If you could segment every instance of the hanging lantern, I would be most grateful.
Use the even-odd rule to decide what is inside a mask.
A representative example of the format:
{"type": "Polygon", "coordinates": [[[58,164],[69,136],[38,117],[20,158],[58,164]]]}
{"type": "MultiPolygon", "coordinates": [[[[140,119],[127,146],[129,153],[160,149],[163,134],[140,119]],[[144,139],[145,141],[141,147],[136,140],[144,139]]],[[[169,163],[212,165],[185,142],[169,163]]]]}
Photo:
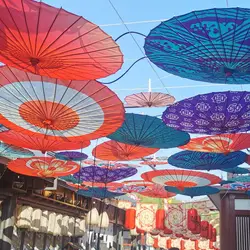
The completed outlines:
{"type": "Polygon", "coordinates": [[[31,225],[32,217],[33,208],[28,206],[19,206],[17,212],[17,220],[16,225],[18,228],[29,229],[30,229],[31,225]]]}
{"type": "Polygon", "coordinates": [[[165,210],[163,209],[158,209],[156,212],[156,224],[155,228],[159,230],[164,230],[165,226],[164,219],[165,221],[165,210]]]}
{"type": "Polygon", "coordinates": [[[42,215],[42,210],[40,209],[33,209],[32,215],[31,228],[30,227],[31,231],[38,232],[40,228],[41,219],[42,215]]]}
{"type": "Polygon", "coordinates": [[[53,212],[49,212],[48,217],[48,224],[47,233],[49,234],[53,234],[56,220],[56,213],[53,212]]]}
{"type": "Polygon", "coordinates": [[[124,227],[127,229],[134,229],[135,227],[136,211],[135,209],[131,208],[129,209],[127,209],[125,215],[125,222],[124,227]]]}
{"type": "Polygon", "coordinates": [[[191,232],[194,234],[200,234],[201,230],[201,216],[197,215],[199,216],[197,216],[196,229],[191,232]]]}
{"type": "Polygon", "coordinates": [[[187,218],[187,224],[188,230],[193,231],[195,231],[196,230],[197,222],[198,213],[196,209],[188,209],[187,218]]]}
{"type": "Polygon", "coordinates": [[[173,231],[166,227],[164,227],[164,234],[169,235],[173,234],[173,231]]]}
{"type": "Polygon", "coordinates": [[[86,219],[86,225],[98,225],[99,221],[99,213],[97,209],[95,208],[91,209],[87,214],[86,219]]]}
{"type": "Polygon", "coordinates": [[[53,236],[61,236],[62,220],[63,217],[62,214],[56,214],[55,224],[54,225],[53,236]]]}
{"type": "Polygon", "coordinates": [[[180,242],[180,250],[185,250],[185,242],[186,241],[182,240],[180,242]]]}
{"type": "Polygon", "coordinates": [[[208,221],[201,221],[201,231],[200,236],[204,238],[208,238],[209,225],[208,221]]]}
{"type": "Polygon", "coordinates": [[[68,235],[69,227],[69,216],[65,215],[67,216],[63,216],[62,220],[61,231],[62,236],[66,236],[68,235]]]}
{"type": "Polygon", "coordinates": [[[84,219],[78,218],[76,218],[75,221],[75,236],[77,237],[84,236],[85,232],[86,232],[86,227],[85,223],[86,224],[84,219]]]}
{"type": "Polygon", "coordinates": [[[209,224],[208,229],[208,237],[207,238],[211,240],[212,239],[212,235],[213,227],[211,224],[209,224]]]}
{"type": "Polygon", "coordinates": [[[136,228],[136,232],[139,234],[144,234],[145,232],[145,231],[139,228],[136,228]]]}
{"type": "Polygon", "coordinates": [[[170,239],[168,239],[166,243],[167,250],[168,248],[169,250],[172,246],[172,240],[170,239]]]}
{"type": "Polygon", "coordinates": [[[217,236],[217,232],[216,228],[213,228],[212,231],[212,235],[211,240],[212,242],[216,242],[217,236]]]}
{"type": "Polygon", "coordinates": [[[159,238],[154,238],[154,242],[153,246],[155,249],[159,248],[158,239],[159,238]]]}
{"type": "Polygon", "coordinates": [[[99,217],[99,221],[98,226],[101,228],[108,228],[109,226],[109,218],[107,212],[102,212],[104,213],[101,213],[99,217]]]}
{"type": "Polygon", "coordinates": [[[46,210],[44,211],[42,211],[41,219],[40,224],[39,232],[42,233],[47,233],[48,229],[49,216],[49,212],[46,210]]]}
{"type": "Polygon", "coordinates": [[[75,222],[75,218],[74,217],[70,217],[68,223],[68,231],[67,235],[70,237],[72,237],[74,234],[75,222]]]}

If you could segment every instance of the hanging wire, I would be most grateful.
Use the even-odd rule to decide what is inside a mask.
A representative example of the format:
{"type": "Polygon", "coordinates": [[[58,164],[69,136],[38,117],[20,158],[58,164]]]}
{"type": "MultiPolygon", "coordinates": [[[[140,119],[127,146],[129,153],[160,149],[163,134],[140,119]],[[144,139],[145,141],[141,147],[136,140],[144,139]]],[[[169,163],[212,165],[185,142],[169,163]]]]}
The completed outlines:
{"type": "MultiPolygon", "coordinates": [[[[127,30],[129,33],[130,31],[128,27],[125,23],[123,19],[116,8],[113,4],[111,0],[108,0],[113,9],[116,13],[119,18],[127,30]]],[[[147,58],[147,61],[149,65],[154,72],[161,83],[166,91],[170,94],[170,93],[161,79],[159,75],[155,69],[152,65],[150,61],[147,58]]],[[[144,57],[145,55],[145,54],[143,50],[138,43],[134,37],[133,34],[130,34],[131,37],[143,55],[144,57]]]]}
{"type": "Polygon", "coordinates": [[[130,32],[126,32],[121,35],[114,40],[117,41],[124,36],[128,34],[135,34],[140,35],[144,37],[145,37],[147,36],[139,32],[133,31],[128,31],[130,32]]]}

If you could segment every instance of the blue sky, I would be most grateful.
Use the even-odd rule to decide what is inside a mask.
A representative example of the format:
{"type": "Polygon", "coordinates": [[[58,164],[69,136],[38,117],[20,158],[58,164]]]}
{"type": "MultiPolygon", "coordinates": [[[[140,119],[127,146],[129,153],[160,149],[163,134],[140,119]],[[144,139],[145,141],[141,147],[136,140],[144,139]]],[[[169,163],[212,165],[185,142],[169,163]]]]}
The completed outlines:
{"type": "MultiPolygon", "coordinates": [[[[146,91],[148,79],[152,78],[152,88],[164,92],[168,92],[175,97],[177,101],[192,96],[203,93],[231,90],[245,90],[250,91],[250,86],[224,85],[220,85],[197,82],[170,75],[154,66],[153,66],[167,89],[165,89],[155,73],[150,66],[147,60],[143,60],[134,66],[130,72],[117,82],[108,86],[115,91],[123,101],[125,96],[136,92],[146,91]]],[[[168,0],[111,0],[122,18],[125,22],[134,22],[139,21],[168,19],[172,17],[187,13],[191,11],[212,8],[223,8],[227,7],[227,0],[176,0],[172,1],[168,0]]],[[[62,7],[67,10],[82,16],[94,23],[101,26],[104,30],[115,39],[120,35],[127,31],[120,19],[110,4],[109,0],[44,0],[44,2],[57,7],[62,7]],[[106,25],[108,24],[121,24],[119,25],[106,25]]],[[[134,61],[143,56],[143,55],[129,34],[118,41],[124,56],[125,61],[122,69],[112,76],[102,80],[105,82],[115,79],[121,75],[134,61]]],[[[146,35],[156,26],[161,22],[156,22],[136,24],[129,24],[127,27],[132,31],[137,31],[146,35]]],[[[154,109],[139,109],[127,110],[127,112],[142,113],[150,115],[161,115],[164,109],[158,108],[154,109]]],[[[250,0],[228,0],[230,7],[239,7],[250,8],[250,0]]],[[[157,155],[168,156],[179,151],[174,149],[169,150],[161,150],[157,155]]],[[[140,47],[143,51],[144,38],[140,36],[134,35],[134,36],[140,47]]],[[[92,149],[96,142],[93,142],[90,148],[83,150],[90,155],[92,149]]],[[[220,170],[215,173],[221,175],[220,170]]],[[[150,169],[146,167],[143,171],[150,169]]],[[[105,141],[102,138],[99,142],[105,141]]]]}

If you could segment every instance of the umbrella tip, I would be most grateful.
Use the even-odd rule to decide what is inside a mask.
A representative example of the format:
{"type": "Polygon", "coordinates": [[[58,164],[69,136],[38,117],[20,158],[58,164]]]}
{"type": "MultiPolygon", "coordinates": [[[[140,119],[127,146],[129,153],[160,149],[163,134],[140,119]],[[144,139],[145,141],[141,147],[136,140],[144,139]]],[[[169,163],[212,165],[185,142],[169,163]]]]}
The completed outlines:
{"type": "Polygon", "coordinates": [[[30,61],[31,65],[35,67],[36,66],[37,66],[40,61],[38,58],[30,58],[30,61]]]}

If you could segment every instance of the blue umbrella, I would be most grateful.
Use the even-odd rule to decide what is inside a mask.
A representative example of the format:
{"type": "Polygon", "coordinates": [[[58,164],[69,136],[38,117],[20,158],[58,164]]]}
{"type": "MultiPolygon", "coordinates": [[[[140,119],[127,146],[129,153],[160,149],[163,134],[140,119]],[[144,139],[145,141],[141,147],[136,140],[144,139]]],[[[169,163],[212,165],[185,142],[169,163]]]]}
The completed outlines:
{"type": "Polygon", "coordinates": [[[210,195],[215,194],[221,191],[217,188],[211,187],[210,186],[200,187],[186,188],[182,191],[175,187],[166,186],[165,189],[170,192],[183,195],[189,196],[193,198],[193,197],[197,196],[210,195]]]}
{"type": "Polygon", "coordinates": [[[129,113],[125,115],[125,120],[122,126],[114,133],[107,136],[108,138],[122,143],[139,146],[153,148],[172,148],[184,145],[189,142],[190,138],[189,134],[185,132],[178,131],[170,127],[168,127],[163,123],[161,119],[145,115],[135,114],[129,113]]]}
{"type": "Polygon", "coordinates": [[[222,186],[227,184],[231,184],[235,182],[227,180],[222,180],[219,184],[222,186]]]}
{"type": "Polygon", "coordinates": [[[250,196],[250,190],[245,193],[249,196],[250,196]]]}
{"type": "Polygon", "coordinates": [[[223,169],[221,170],[223,171],[234,174],[245,174],[249,173],[249,170],[245,168],[237,167],[233,168],[231,168],[223,169]]]}
{"type": "Polygon", "coordinates": [[[152,30],[146,38],[144,48],[146,54],[150,61],[162,69],[172,74],[182,77],[198,81],[205,82],[229,84],[246,84],[250,83],[250,62],[249,58],[250,42],[250,34],[249,30],[250,22],[250,9],[240,8],[229,8],[215,9],[196,11],[180,16],[171,19],[163,22],[152,30]]]}
{"type": "Polygon", "coordinates": [[[81,152],[75,151],[63,151],[65,152],[61,152],[55,153],[55,158],[63,160],[72,161],[81,161],[87,159],[88,157],[87,155],[81,152]]]}
{"type": "Polygon", "coordinates": [[[188,169],[204,170],[225,169],[229,168],[233,168],[245,162],[246,156],[247,156],[244,152],[238,151],[227,154],[212,153],[200,152],[190,151],[186,150],[188,151],[183,151],[175,154],[170,157],[169,156],[168,163],[176,167],[188,169]]]}
{"type": "Polygon", "coordinates": [[[88,190],[81,190],[77,191],[77,194],[88,197],[92,197],[101,199],[110,198],[111,198],[124,195],[124,193],[119,193],[107,191],[109,190],[106,188],[93,187],[89,187],[88,190]]]}
{"type": "Polygon", "coordinates": [[[250,183],[250,175],[245,175],[247,176],[240,176],[234,177],[228,180],[235,182],[244,183],[250,183]]]}

